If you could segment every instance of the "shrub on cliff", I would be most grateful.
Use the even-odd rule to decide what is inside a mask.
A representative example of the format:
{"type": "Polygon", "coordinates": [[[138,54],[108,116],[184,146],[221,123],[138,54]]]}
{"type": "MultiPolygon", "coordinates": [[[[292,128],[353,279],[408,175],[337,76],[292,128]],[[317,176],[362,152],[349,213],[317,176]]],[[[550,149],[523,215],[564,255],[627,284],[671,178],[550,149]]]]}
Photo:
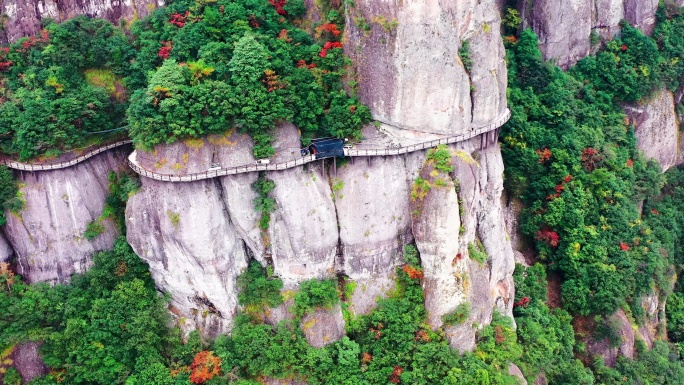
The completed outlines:
{"type": "Polygon", "coordinates": [[[259,262],[252,260],[246,271],[238,277],[237,283],[239,292],[238,297],[239,304],[247,309],[248,312],[257,312],[262,311],[264,307],[275,307],[283,303],[283,300],[280,291],[283,287],[283,282],[279,278],[269,277],[265,274],[263,269],[259,262]]]}
{"type": "Polygon", "coordinates": [[[0,215],[0,226],[4,225],[6,221],[5,213],[8,211],[13,212],[17,212],[22,209],[24,204],[19,195],[18,183],[14,176],[12,171],[5,166],[0,166],[0,206],[1,210],[0,215]]]}
{"type": "Polygon", "coordinates": [[[128,111],[132,137],[137,145],[148,149],[158,144],[225,131],[234,127],[250,134],[255,141],[255,155],[259,158],[273,156],[271,142],[276,124],[289,120],[301,129],[304,137],[323,135],[358,137],[361,125],[371,120],[369,110],[344,91],[341,83],[345,65],[338,34],[317,35],[315,39],[293,25],[292,20],[304,13],[301,1],[202,3],[187,1],[176,1],[135,25],[132,29],[139,52],[133,67],[138,71],[129,78],[130,82],[146,88],[135,93],[128,111]],[[199,78],[191,77],[187,68],[200,61],[213,70],[199,78]],[[169,71],[176,75],[168,78],[169,71]]]}
{"type": "Polygon", "coordinates": [[[44,153],[68,150],[83,144],[89,132],[101,131],[125,125],[124,112],[127,105],[124,88],[119,78],[127,75],[135,53],[123,32],[115,28],[109,22],[80,16],[61,24],[49,24],[39,35],[20,39],[9,47],[0,47],[0,106],[0,146],[5,153],[17,154],[23,159],[28,159],[44,153]],[[96,82],[93,75],[108,73],[115,85],[96,82]],[[93,69],[103,70],[96,73],[93,69]]]}
{"type": "Polygon", "coordinates": [[[308,313],[320,308],[330,308],[339,302],[339,298],[337,290],[337,283],[335,279],[320,280],[312,279],[300,283],[299,290],[295,296],[295,303],[294,312],[297,317],[301,317],[308,313]]]}

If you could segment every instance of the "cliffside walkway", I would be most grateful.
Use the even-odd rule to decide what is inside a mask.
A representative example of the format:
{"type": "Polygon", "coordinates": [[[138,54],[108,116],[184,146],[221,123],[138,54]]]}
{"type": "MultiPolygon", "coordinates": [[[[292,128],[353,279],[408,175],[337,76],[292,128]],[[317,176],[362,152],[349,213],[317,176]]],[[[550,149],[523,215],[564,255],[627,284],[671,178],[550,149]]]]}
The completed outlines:
{"type": "MultiPolygon", "coordinates": [[[[510,118],[510,110],[506,110],[494,123],[474,129],[464,134],[446,137],[406,146],[391,148],[365,149],[344,148],[344,156],[357,157],[390,156],[403,154],[435,147],[442,144],[454,144],[480,136],[480,147],[484,148],[497,141],[499,128],[510,118]]],[[[138,164],[135,150],[128,158],[130,167],[139,174],[155,180],[175,182],[187,182],[208,179],[223,176],[251,172],[284,170],[312,162],[317,160],[314,155],[308,155],[291,161],[268,164],[251,164],[214,170],[186,175],[163,174],[148,170],[138,164]]]]}
{"type": "MultiPolygon", "coordinates": [[[[497,141],[499,128],[510,118],[510,110],[506,110],[494,123],[474,129],[466,133],[437,139],[406,146],[371,149],[364,149],[344,148],[344,156],[355,157],[393,156],[432,148],[442,144],[453,144],[480,136],[480,147],[484,148],[497,141]]],[[[260,171],[273,171],[284,170],[312,162],[317,160],[314,155],[308,155],[291,161],[268,164],[251,164],[185,175],[163,174],[148,170],[139,165],[136,158],[136,151],[132,151],[128,158],[129,166],[137,173],[149,178],[162,181],[179,182],[187,182],[213,178],[221,176],[260,171]]],[[[40,164],[24,163],[11,160],[4,160],[1,162],[9,168],[26,171],[42,171],[60,169],[70,167],[101,153],[113,148],[132,143],[132,140],[122,140],[100,148],[96,148],[68,161],[46,164],[40,164]]]]}
{"type": "Polygon", "coordinates": [[[132,143],[131,139],[127,139],[110,144],[102,147],[94,148],[75,158],[67,161],[52,163],[51,164],[39,163],[35,164],[31,163],[24,163],[7,159],[6,159],[1,162],[9,168],[26,171],[40,171],[60,169],[66,168],[75,165],[103,152],[107,151],[113,148],[132,143]]]}

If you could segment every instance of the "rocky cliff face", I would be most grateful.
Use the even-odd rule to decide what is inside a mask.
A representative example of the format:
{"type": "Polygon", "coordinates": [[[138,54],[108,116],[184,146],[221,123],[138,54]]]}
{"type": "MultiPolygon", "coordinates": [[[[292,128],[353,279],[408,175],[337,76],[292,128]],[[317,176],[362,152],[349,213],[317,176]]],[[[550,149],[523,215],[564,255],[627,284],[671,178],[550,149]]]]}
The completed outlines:
{"type": "Polygon", "coordinates": [[[53,171],[29,172],[19,172],[20,191],[25,201],[25,208],[17,214],[8,213],[5,234],[15,253],[17,270],[28,282],[66,282],[72,274],[85,271],[90,266],[92,253],[111,248],[118,233],[113,223],[108,220],[102,222],[105,227],[104,233],[89,241],[83,235],[87,225],[98,218],[103,212],[105,199],[108,194],[108,174],[112,171],[121,171],[126,168],[125,157],[130,149],[124,147],[103,153],[72,167],[53,171]]]}
{"type": "Polygon", "coordinates": [[[676,113],[673,92],[662,90],[653,95],[649,100],[641,104],[625,105],[625,110],[631,122],[635,127],[635,134],[637,141],[637,148],[643,151],[645,156],[659,162],[664,171],[677,164],[681,163],[679,152],[679,125],[676,113]]]}
{"type": "Polygon", "coordinates": [[[142,18],[156,8],[164,5],[164,0],[35,0],[0,0],[0,9],[3,15],[2,26],[0,33],[0,44],[5,44],[24,36],[33,35],[40,31],[41,20],[49,18],[59,22],[81,15],[103,18],[115,23],[122,19],[130,21],[137,18],[142,18]]]}
{"type": "MultiPolygon", "coordinates": [[[[658,0],[574,0],[567,1],[555,0],[536,0],[533,2],[519,1],[519,8],[524,16],[524,26],[529,26],[535,31],[539,38],[540,48],[545,59],[552,60],[562,68],[566,69],[574,64],[580,59],[588,55],[591,48],[591,36],[592,31],[605,38],[611,38],[619,29],[619,22],[624,19],[647,34],[651,33],[655,25],[655,15],[658,5],[658,0]]],[[[670,0],[667,2],[682,6],[683,1],[679,0],[670,0]]]]}
{"type": "MultiPolygon", "coordinates": [[[[339,167],[336,177],[332,168],[325,168],[322,163],[267,174],[277,185],[272,193],[278,205],[266,234],[260,235],[252,201],[256,194],[248,187],[257,177],[253,174],[223,177],[208,181],[185,183],[159,182],[143,178],[143,188],[130,199],[127,209],[128,240],[140,256],[149,262],[155,279],[160,288],[172,294],[174,311],[181,317],[191,320],[209,335],[228,330],[237,308],[235,281],[246,265],[248,255],[266,263],[270,263],[289,289],[296,290],[298,283],[307,279],[332,277],[341,273],[358,283],[350,301],[351,309],[356,314],[367,313],[374,305],[375,299],[393,287],[394,270],[403,263],[403,247],[415,237],[426,273],[424,286],[431,323],[435,328],[441,325],[440,317],[467,300],[473,308],[472,318],[465,329],[452,331],[456,347],[466,349],[474,347],[473,321],[488,323],[494,307],[511,314],[513,256],[505,234],[500,205],[502,164],[498,146],[479,151],[472,142],[453,147],[455,170],[448,186],[431,193],[421,215],[411,213],[411,187],[423,164],[426,153],[416,153],[407,157],[359,159],[339,167]],[[489,257],[481,263],[470,262],[467,246],[476,242],[478,237],[489,257]],[[456,193],[454,183],[458,183],[460,193],[456,193]]],[[[342,317],[340,312],[332,312],[328,317],[342,317]]],[[[314,318],[309,325],[323,322],[314,318]]]]}
{"type": "Polygon", "coordinates": [[[11,247],[11,246],[5,237],[1,232],[0,235],[0,263],[5,263],[9,262],[12,258],[14,253],[12,248],[11,247]]]}
{"type": "Polygon", "coordinates": [[[376,119],[405,129],[442,134],[457,134],[466,132],[472,123],[479,125],[490,120],[505,109],[507,74],[504,61],[504,50],[499,31],[500,27],[499,12],[496,1],[405,1],[401,2],[361,0],[347,7],[347,30],[345,34],[345,51],[353,60],[359,85],[359,94],[363,102],[370,106],[376,119]],[[469,56],[473,63],[470,71],[466,70],[458,51],[466,41],[470,46],[469,56]]]}
{"type": "MultiPolygon", "coordinates": [[[[342,275],[358,284],[348,303],[353,314],[365,314],[374,307],[376,298],[394,287],[394,270],[403,264],[403,246],[416,240],[426,270],[424,286],[431,327],[440,327],[442,316],[467,300],[473,309],[470,319],[463,326],[446,329],[453,346],[466,351],[474,346],[473,322],[487,324],[495,307],[507,314],[511,313],[513,255],[506,236],[500,205],[503,165],[497,145],[481,150],[478,139],[450,146],[455,170],[445,177],[446,187],[431,191],[420,214],[415,214],[411,194],[416,177],[430,172],[425,151],[394,157],[357,158],[335,169],[329,160],[266,175],[277,183],[272,195],[278,205],[266,232],[260,231],[253,201],[257,194],[250,187],[257,177],[256,172],[189,183],[168,183],[142,178],[143,186],[127,205],[128,242],[149,264],[157,286],[172,295],[171,311],[187,329],[200,328],[207,336],[230,330],[237,307],[236,279],[252,257],[271,266],[290,291],[304,280],[342,275]],[[479,245],[487,256],[481,263],[469,258],[469,245],[479,245]]],[[[344,42],[355,63],[359,95],[396,138],[460,134],[492,122],[506,109],[506,74],[503,45],[499,33],[499,13],[495,0],[460,2],[415,1],[393,2],[360,1],[347,10],[348,26],[344,42]],[[467,55],[458,55],[459,48],[467,41],[470,47],[467,55]]],[[[102,155],[69,170],[22,175],[27,208],[18,216],[10,216],[5,235],[14,248],[20,271],[31,281],[62,281],[88,267],[90,253],[110,247],[117,232],[108,224],[107,231],[90,243],[81,236],[87,223],[99,217],[107,191],[107,172],[124,167],[125,150],[102,155]]],[[[216,162],[225,167],[253,162],[249,139],[235,133],[160,147],[153,152],[137,154],[142,166],[163,173],[184,174],[203,172],[216,162]]],[[[1,4],[9,16],[5,28],[9,40],[32,32],[43,15],[62,19],[81,13],[117,18],[138,14],[152,2],[123,3],[18,3],[8,0],[1,4]]],[[[339,338],[344,326],[339,308],[311,316],[302,327],[312,329],[306,336],[318,346],[339,338]],[[310,325],[335,325],[320,330],[310,325]]],[[[296,127],[285,125],[278,129],[276,161],[293,159],[300,145],[296,127]]]]}
{"type": "Polygon", "coordinates": [[[215,180],[176,184],[144,179],[142,190],[129,200],[126,211],[128,240],[138,255],[149,263],[153,278],[158,286],[172,293],[172,305],[179,316],[193,322],[180,322],[188,328],[199,327],[206,335],[215,335],[230,328],[237,304],[236,278],[248,264],[243,242],[238,237],[224,206],[222,198],[223,191],[219,182],[215,180]]]}
{"type": "MultiPolygon", "coordinates": [[[[127,209],[128,239],[138,254],[149,262],[158,286],[172,295],[173,311],[210,334],[228,330],[237,309],[235,283],[250,256],[271,266],[290,291],[304,280],[342,275],[358,284],[349,301],[351,313],[364,314],[374,307],[376,298],[394,287],[394,270],[403,264],[403,248],[415,238],[425,270],[424,288],[431,326],[441,327],[441,316],[467,301],[473,309],[471,317],[464,325],[447,329],[452,345],[464,351],[474,346],[473,322],[489,323],[494,307],[511,314],[513,255],[504,227],[501,205],[503,163],[497,145],[481,150],[479,138],[450,147],[456,169],[446,177],[446,185],[429,193],[420,214],[416,214],[411,194],[416,177],[430,172],[425,151],[404,156],[359,158],[335,168],[331,159],[265,175],[277,183],[272,195],[278,206],[265,233],[260,232],[252,203],[257,194],[249,186],[257,179],[256,173],[222,177],[209,181],[185,183],[157,182],[143,178],[143,187],[129,202],[127,209]],[[488,257],[479,263],[469,259],[469,245],[479,244],[488,257]]],[[[382,3],[361,1],[347,11],[349,30],[344,40],[355,59],[361,97],[396,135],[458,134],[494,121],[505,109],[506,76],[497,10],[493,1],[451,5],[429,2],[382,3]],[[472,72],[466,71],[456,51],[463,41],[470,40],[472,72]],[[355,17],[373,21],[369,32],[355,28],[355,17]]],[[[231,135],[224,138],[174,144],[139,156],[141,163],[166,173],[183,174],[205,170],[213,161],[228,167],[252,162],[247,141],[231,135]]],[[[332,310],[306,321],[307,336],[319,346],[340,337],[341,312],[332,310]],[[330,336],[310,325],[335,325],[330,336]]],[[[275,161],[292,160],[301,144],[295,127],[287,125],[278,128],[275,161]]],[[[271,323],[287,316],[287,308],[272,310],[271,323]]]]}

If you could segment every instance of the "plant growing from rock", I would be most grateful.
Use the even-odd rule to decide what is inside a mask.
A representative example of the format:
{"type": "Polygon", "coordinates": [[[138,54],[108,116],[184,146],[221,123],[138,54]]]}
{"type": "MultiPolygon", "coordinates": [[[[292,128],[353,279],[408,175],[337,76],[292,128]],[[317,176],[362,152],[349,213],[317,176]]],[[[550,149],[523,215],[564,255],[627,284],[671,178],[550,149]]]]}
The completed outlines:
{"type": "Polygon", "coordinates": [[[468,249],[469,255],[471,259],[477,261],[481,265],[485,264],[488,258],[488,256],[481,242],[477,238],[474,243],[468,243],[468,249]]]}
{"type": "Polygon", "coordinates": [[[295,296],[295,300],[294,313],[296,317],[301,318],[306,314],[313,311],[318,308],[330,308],[339,302],[339,297],[337,289],[337,281],[334,279],[319,280],[313,279],[302,282],[299,286],[299,290],[295,296]]]}
{"type": "Polygon", "coordinates": [[[450,149],[445,145],[441,145],[429,150],[427,154],[428,164],[434,164],[435,169],[442,172],[447,173],[453,172],[454,168],[451,161],[452,155],[450,149]]]}
{"type": "Polygon", "coordinates": [[[458,51],[458,54],[465,69],[469,74],[472,68],[472,60],[470,56],[470,48],[469,41],[465,40],[464,39],[461,46],[458,51]]]}
{"type": "Polygon", "coordinates": [[[5,166],[0,166],[0,209],[0,226],[6,223],[5,211],[8,210],[12,212],[19,212],[24,206],[24,202],[20,197],[20,193],[18,185],[13,173],[5,166]]]}
{"type": "Polygon", "coordinates": [[[465,302],[460,304],[459,304],[455,310],[442,316],[442,320],[445,325],[451,326],[458,325],[463,323],[467,320],[470,315],[471,307],[469,302],[465,302]]]}
{"type": "Polygon", "coordinates": [[[100,218],[95,220],[88,223],[84,232],[83,235],[87,240],[91,241],[97,237],[105,232],[105,228],[100,218]]]}
{"type": "Polygon", "coordinates": [[[275,187],[275,181],[266,178],[266,172],[260,172],[258,179],[252,184],[253,190],[257,192],[258,195],[253,202],[255,210],[261,214],[259,221],[259,227],[264,233],[268,230],[270,222],[270,215],[276,208],[276,201],[269,195],[275,187]]]}
{"type": "Polygon", "coordinates": [[[281,293],[283,287],[283,283],[281,279],[267,275],[259,262],[252,260],[247,269],[238,278],[237,283],[239,292],[238,297],[239,304],[245,308],[247,313],[261,312],[266,307],[275,307],[283,303],[283,299],[281,293]]]}

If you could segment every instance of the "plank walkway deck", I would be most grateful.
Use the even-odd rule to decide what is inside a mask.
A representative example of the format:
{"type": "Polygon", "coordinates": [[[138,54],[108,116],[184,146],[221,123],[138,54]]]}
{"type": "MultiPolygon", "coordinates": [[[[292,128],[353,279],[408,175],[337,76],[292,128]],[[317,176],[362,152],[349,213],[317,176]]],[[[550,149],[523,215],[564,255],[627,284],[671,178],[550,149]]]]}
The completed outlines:
{"type": "MultiPolygon", "coordinates": [[[[364,149],[344,148],[345,156],[356,157],[391,156],[399,155],[435,147],[442,144],[453,144],[480,136],[480,147],[484,148],[497,141],[499,128],[511,117],[508,108],[494,123],[481,127],[472,129],[468,132],[460,135],[450,136],[415,144],[400,147],[388,148],[364,149]]],[[[137,173],[149,178],[162,181],[179,182],[187,182],[208,179],[228,175],[233,175],[242,173],[264,171],[279,171],[303,165],[317,160],[314,155],[308,155],[291,161],[268,164],[251,164],[226,168],[187,175],[177,175],[160,173],[143,168],[137,161],[137,154],[134,150],[128,157],[129,166],[137,173]]],[[[9,160],[2,162],[9,168],[26,171],[42,171],[66,168],[72,166],[110,149],[131,143],[131,140],[123,140],[103,147],[97,148],[69,161],[52,164],[39,164],[25,163],[9,160]]]]}

